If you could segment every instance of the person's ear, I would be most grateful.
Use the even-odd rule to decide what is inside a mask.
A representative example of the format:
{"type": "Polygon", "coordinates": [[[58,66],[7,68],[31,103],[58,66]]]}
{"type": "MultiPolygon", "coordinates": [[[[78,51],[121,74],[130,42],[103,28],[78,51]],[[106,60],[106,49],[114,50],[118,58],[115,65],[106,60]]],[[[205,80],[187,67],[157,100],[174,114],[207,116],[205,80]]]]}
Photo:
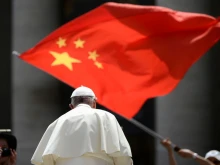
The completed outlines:
{"type": "Polygon", "coordinates": [[[70,109],[74,109],[74,106],[71,104],[69,104],[70,109]]]}
{"type": "Polygon", "coordinates": [[[96,109],[96,101],[94,99],[93,104],[93,108],[96,109]]]}

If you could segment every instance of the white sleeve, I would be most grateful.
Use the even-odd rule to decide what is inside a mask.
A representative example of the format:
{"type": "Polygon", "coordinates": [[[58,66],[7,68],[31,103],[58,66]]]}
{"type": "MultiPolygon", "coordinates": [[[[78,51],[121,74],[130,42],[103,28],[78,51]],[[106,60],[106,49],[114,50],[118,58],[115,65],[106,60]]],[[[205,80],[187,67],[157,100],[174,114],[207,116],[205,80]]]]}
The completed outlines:
{"type": "Polygon", "coordinates": [[[133,165],[133,162],[131,156],[130,146],[121,127],[118,122],[116,118],[115,119],[118,130],[118,133],[120,144],[122,144],[120,148],[121,150],[118,152],[116,152],[108,155],[111,156],[113,158],[114,164],[115,165],[133,165]]]}

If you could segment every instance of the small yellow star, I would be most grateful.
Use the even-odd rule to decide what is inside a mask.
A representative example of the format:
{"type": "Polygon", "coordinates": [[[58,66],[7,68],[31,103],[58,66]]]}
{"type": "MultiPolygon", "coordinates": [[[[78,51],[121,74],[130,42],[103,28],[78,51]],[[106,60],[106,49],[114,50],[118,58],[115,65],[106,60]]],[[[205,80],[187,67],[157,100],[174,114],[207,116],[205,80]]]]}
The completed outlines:
{"type": "Polygon", "coordinates": [[[90,59],[94,61],[96,61],[96,58],[99,57],[99,56],[96,51],[92,51],[94,52],[89,52],[89,56],[88,59],[90,59]]]}
{"type": "Polygon", "coordinates": [[[81,61],[77,59],[70,57],[70,56],[67,52],[59,53],[51,51],[49,52],[55,59],[51,65],[53,66],[60,65],[64,65],[70,70],[74,69],[72,67],[72,63],[81,63],[81,61]]]}
{"type": "Polygon", "coordinates": [[[97,61],[94,62],[94,63],[99,69],[103,69],[103,67],[102,63],[101,63],[97,61]]]}
{"type": "Polygon", "coordinates": [[[74,41],[75,47],[78,48],[83,48],[84,46],[85,41],[80,39],[80,37],[78,40],[74,41]]]}
{"type": "Polygon", "coordinates": [[[58,41],[56,43],[59,47],[60,48],[64,46],[66,46],[66,39],[64,39],[60,37],[59,37],[58,41]]]}

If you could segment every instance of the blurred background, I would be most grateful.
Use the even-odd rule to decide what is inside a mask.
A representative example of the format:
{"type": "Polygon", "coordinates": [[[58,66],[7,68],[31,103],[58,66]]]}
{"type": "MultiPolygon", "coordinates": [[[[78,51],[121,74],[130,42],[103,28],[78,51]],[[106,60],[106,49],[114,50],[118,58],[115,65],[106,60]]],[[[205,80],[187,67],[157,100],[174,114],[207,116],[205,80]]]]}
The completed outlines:
{"type": "MultiPolygon", "coordinates": [[[[1,63],[0,68],[1,72],[0,91],[1,108],[0,112],[0,129],[11,128],[18,141],[18,165],[30,165],[30,160],[44,132],[49,124],[61,115],[65,113],[69,110],[68,106],[73,89],[43,72],[23,62],[16,57],[11,55],[12,50],[22,52],[33,46],[51,32],[63,24],[108,1],[104,0],[6,0],[0,2],[0,15],[1,27],[0,25],[1,63]]],[[[208,151],[212,149],[220,150],[220,87],[220,43],[218,43],[190,69],[184,78],[173,92],[166,96],[149,100],[145,103],[140,111],[134,118],[165,137],[169,137],[173,142],[181,147],[190,149],[203,156],[208,151]]],[[[162,147],[158,140],[145,133],[125,120],[116,115],[121,125],[130,144],[133,153],[134,165],[168,165],[168,159],[166,150],[162,147]]],[[[116,0],[111,2],[130,3],[144,5],[155,5],[168,7],[177,10],[209,14],[213,16],[220,16],[220,0],[116,0]]],[[[176,155],[178,165],[192,165],[197,163],[190,159],[188,160],[180,158],[176,155]]],[[[104,108],[99,105],[99,108],[104,108]]]]}

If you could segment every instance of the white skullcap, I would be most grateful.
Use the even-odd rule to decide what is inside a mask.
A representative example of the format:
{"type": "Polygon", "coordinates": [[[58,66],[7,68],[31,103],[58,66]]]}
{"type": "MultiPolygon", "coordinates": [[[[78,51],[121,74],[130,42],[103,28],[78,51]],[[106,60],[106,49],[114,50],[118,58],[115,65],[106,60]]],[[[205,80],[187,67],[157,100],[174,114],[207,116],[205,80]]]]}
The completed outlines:
{"type": "Polygon", "coordinates": [[[220,152],[216,150],[213,150],[209,151],[207,154],[206,152],[205,159],[212,157],[215,158],[220,161],[220,152]]]}
{"type": "Polygon", "coordinates": [[[73,91],[72,96],[71,94],[71,98],[77,96],[89,96],[96,97],[94,93],[90,88],[84,86],[80,86],[82,87],[79,87],[73,91]]]}

